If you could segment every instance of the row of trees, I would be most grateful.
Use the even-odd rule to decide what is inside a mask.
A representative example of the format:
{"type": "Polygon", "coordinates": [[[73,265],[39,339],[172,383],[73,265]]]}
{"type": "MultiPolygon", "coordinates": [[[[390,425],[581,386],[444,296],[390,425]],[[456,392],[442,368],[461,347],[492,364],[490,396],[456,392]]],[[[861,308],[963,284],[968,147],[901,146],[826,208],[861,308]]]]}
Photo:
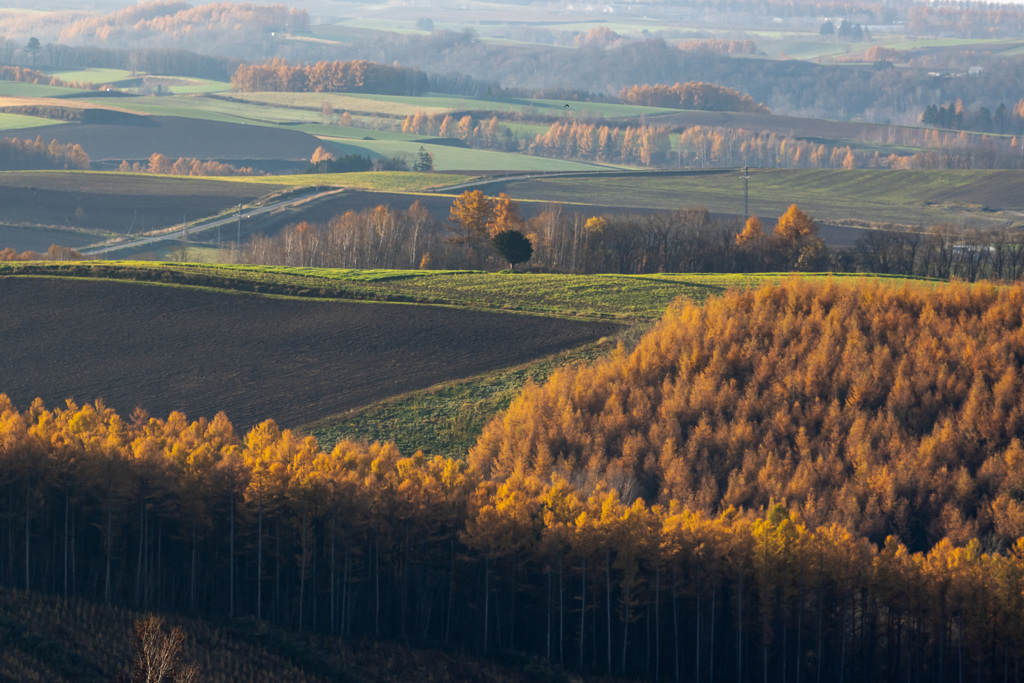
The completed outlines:
{"type": "Polygon", "coordinates": [[[751,40],[704,39],[680,41],[676,47],[685,52],[733,55],[752,55],[757,53],[756,44],[751,40]]]}
{"type": "Polygon", "coordinates": [[[245,92],[263,91],[304,92],[364,92],[382,94],[415,95],[426,93],[428,84],[427,77],[422,71],[363,60],[320,62],[307,66],[291,64],[279,57],[263,64],[240,64],[232,75],[231,84],[234,90],[245,92]]]}
{"type": "Polygon", "coordinates": [[[33,140],[23,140],[16,138],[5,138],[0,141],[0,170],[59,169],[71,169],[88,170],[90,166],[90,159],[81,146],[76,143],[63,144],[54,139],[47,145],[40,136],[33,140]]]}
{"type": "Polygon", "coordinates": [[[643,125],[635,127],[629,126],[624,129],[588,123],[562,121],[554,123],[544,134],[537,134],[524,151],[530,154],[560,158],[575,158],[595,160],[603,162],[622,162],[646,166],[670,164],[673,160],[667,128],[643,125]]]}
{"type": "Polygon", "coordinates": [[[921,114],[920,120],[923,125],[958,130],[966,130],[1019,135],[1024,133],[1024,99],[1017,102],[1010,110],[1003,102],[997,106],[994,113],[986,107],[981,107],[975,111],[965,110],[962,100],[939,106],[931,105],[921,114]]]}
{"type": "Polygon", "coordinates": [[[77,251],[69,248],[53,244],[43,254],[30,250],[19,253],[11,247],[7,247],[0,251],[0,262],[27,261],[60,261],[83,260],[84,256],[77,251]]]}
{"type": "Polygon", "coordinates": [[[925,6],[910,6],[907,15],[907,29],[917,35],[950,35],[960,38],[986,38],[1019,35],[1024,28],[1024,10],[1016,6],[991,3],[958,3],[946,2],[925,6]]]}
{"type": "Polygon", "coordinates": [[[173,162],[161,153],[153,153],[145,166],[140,162],[129,163],[126,159],[122,161],[118,168],[119,172],[147,173],[186,176],[231,176],[254,175],[255,171],[250,167],[239,168],[228,164],[211,160],[204,161],[194,158],[186,158],[180,157],[173,162]]]}
{"type": "Polygon", "coordinates": [[[846,145],[816,143],[810,140],[772,132],[755,132],[749,129],[694,126],[685,130],[679,137],[676,164],[701,168],[751,166],[766,168],[846,169],[869,168],[914,169],[970,169],[1019,168],[1022,162],[1018,138],[994,138],[933,130],[905,133],[900,136],[902,144],[928,148],[913,154],[881,154],[878,150],[861,149],[846,145]]]}
{"type": "Polygon", "coordinates": [[[644,166],[731,167],[746,165],[764,168],[852,169],[861,168],[924,169],[969,169],[1018,168],[1023,162],[1018,138],[992,137],[922,129],[877,136],[865,143],[925,147],[925,151],[912,154],[883,153],[849,145],[827,144],[779,133],[739,128],[689,126],[681,133],[673,150],[672,135],[667,128],[643,125],[624,129],[574,120],[554,122],[546,132],[530,138],[519,138],[495,117],[479,123],[467,115],[457,122],[449,116],[431,115],[419,112],[403,120],[402,131],[460,138],[472,146],[504,150],[520,149],[526,153],[557,158],[594,160],[607,163],[620,162],[644,166]]]}
{"type": "Polygon", "coordinates": [[[753,100],[750,96],[732,88],[701,82],[680,83],[671,86],[662,84],[648,85],[636,85],[622,89],[618,95],[621,100],[628,103],[649,106],[696,110],[749,112],[756,113],[769,113],[769,109],[753,100]]]}
{"type": "Polygon", "coordinates": [[[816,271],[827,270],[905,275],[973,281],[981,279],[1024,280],[1024,237],[1013,231],[967,229],[953,226],[934,226],[928,229],[883,229],[866,231],[852,249],[830,250],[818,236],[817,222],[794,204],[772,224],[751,216],[745,223],[715,218],[702,208],[644,214],[610,213],[596,216],[574,212],[562,205],[551,205],[525,219],[516,202],[507,196],[488,197],[478,190],[465,192],[453,202],[446,222],[433,215],[417,200],[405,212],[384,206],[342,214],[323,224],[305,222],[288,227],[273,236],[254,235],[242,248],[237,258],[248,263],[319,267],[370,268],[432,268],[451,269],[500,267],[501,261],[491,258],[491,240],[498,231],[519,230],[532,244],[531,267],[541,271],[575,273],[733,272],[816,271]]]}
{"type": "Polygon", "coordinates": [[[408,133],[430,135],[446,138],[458,138],[474,148],[494,149],[501,151],[514,151],[519,148],[520,141],[509,127],[498,120],[496,115],[485,121],[479,121],[467,114],[457,120],[449,114],[427,114],[421,110],[406,116],[401,123],[401,132],[408,133]]]}

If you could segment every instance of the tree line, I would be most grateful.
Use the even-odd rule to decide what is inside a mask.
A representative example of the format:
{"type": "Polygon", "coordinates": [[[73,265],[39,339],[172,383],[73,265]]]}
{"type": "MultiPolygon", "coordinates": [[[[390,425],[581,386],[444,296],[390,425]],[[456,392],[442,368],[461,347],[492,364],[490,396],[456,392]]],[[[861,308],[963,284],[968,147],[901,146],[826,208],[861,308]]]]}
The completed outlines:
{"type": "Polygon", "coordinates": [[[240,617],[346,638],[398,638],[477,650],[529,652],[582,673],[683,681],[846,680],[1017,680],[1024,647],[1024,541],[1021,535],[1019,350],[1024,288],[956,285],[936,287],[792,282],[673,308],[632,353],[620,350],[595,366],[561,370],[543,386],[529,387],[487,427],[466,461],[401,453],[391,444],[341,441],[330,450],[269,420],[238,436],[224,415],[190,421],[178,412],[159,420],[138,409],[126,419],[99,403],[48,408],[38,400],[22,411],[0,396],[0,581],[9,586],[152,609],[240,617]]]}
{"type": "Polygon", "coordinates": [[[794,204],[774,221],[752,217],[743,222],[714,216],[701,207],[646,213],[609,212],[593,216],[554,203],[524,218],[516,201],[506,196],[488,197],[478,190],[465,192],[455,200],[446,220],[432,214],[419,200],[403,211],[383,205],[338,215],[326,223],[304,222],[288,226],[274,236],[255,235],[235,255],[241,262],[269,265],[357,268],[498,268],[502,262],[492,257],[490,239],[501,230],[517,230],[529,239],[532,247],[531,269],[546,272],[579,273],[736,272],[820,271],[861,272],[975,281],[981,279],[1024,280],[1024,237],[1011,230],[983,230],[941,225],[928,228],[891,228],[865,231],[852,248],[829,249],[819,236],[816,220],[794,204]]]}
{"type": "Polygon", "coordinates": [[[1024,133],[1024,99],[1018,101],[1011,109],[1001,102],[994,112],[985,106],[971,112],[965,108],[961,99],[946,105],[929,105],[921,115],[920,120],[923,125],[942,128],[1019,135],[1024,133]]]}
{"type": "Polygon", "coordinates": [[[153,153],[145,166],[140,162],[130,163],[124,159],[119,166],[118,171],[128,173],[146,173],[185,176],[231,176],[254,175],[255,171],[250,167],[236,167],[232,165],[212,160],[203,161],[195,158],[188,158],[180,157],[176,160],[172,161],[161,153],[153,153]]]}
{"type": "Polygon", "coordinates": [[[232,88],[242,92],[265,91],[300,92],[364,92],[382,94],[415,95],[427,93],[427,75],[417,70],[362,60],[319,62],[306,66],[290,64],[280,57],[263,64],[240,64],[231,77],[232,88]]]}
{"type": "Polygon", "coordinates": [[[40,135],[33,140],[24,140],[17,138],[5,138],[0,141],[0,170],[54,169],[59,170],[73,169],[86,170],[90,169],[90,159],[81,146],[76,143],[63,144],[54,139],[47,145],[40,135]]]}
{"type": "Polygon", "coordinates": [[[732,88],[701,82],[680,83],[671,86],[662,84],[646,85],[635,85],[621,89],[618,98],[627,103],[649,106],[694,110],[747,112],[768,114],[770,110],[747,95],[732,88]]]}

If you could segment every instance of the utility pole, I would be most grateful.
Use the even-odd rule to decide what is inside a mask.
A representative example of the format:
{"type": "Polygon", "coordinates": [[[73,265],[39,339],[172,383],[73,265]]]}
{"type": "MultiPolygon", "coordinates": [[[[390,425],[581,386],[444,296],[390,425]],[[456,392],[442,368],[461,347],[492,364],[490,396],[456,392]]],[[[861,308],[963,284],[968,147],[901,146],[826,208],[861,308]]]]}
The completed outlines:
{"type": "Polygon", "coordinates": [[[241,210],[241,205],[239,202],[237,212],[237,243],[240,249],[240,232],[241,210]]]}
{"type": "Polygon", "coordinates": [[[742,177],[744,185],[743,202],[743,210],[744,212],[743,217],[744,221],[750,217],[749,209],[748,192],[749,178],[750,178],[748,166],[743,166],[743,173],[742,177]]]}

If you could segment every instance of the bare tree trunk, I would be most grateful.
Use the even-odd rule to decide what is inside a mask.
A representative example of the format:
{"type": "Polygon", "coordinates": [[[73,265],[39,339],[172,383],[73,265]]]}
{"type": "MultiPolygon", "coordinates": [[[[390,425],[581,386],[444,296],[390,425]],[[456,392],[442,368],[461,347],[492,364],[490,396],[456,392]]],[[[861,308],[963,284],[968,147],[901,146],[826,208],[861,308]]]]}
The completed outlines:
{"type": "Polygon", "coordinates": [[[263,543],[262,528],[262,502],[258,502],[258,550],[257,573],[257,620],[262,619],[262,548],[263,543]]]}
{"type": "Polygon", "coordinates": [[[300,587],[298,617],[298,628],[301,632],[304,623],[303,616],[306,569],[307,538],[306,519],[306,514],[304,510],[302,518],[302,530],[301,534],[302,550],[302,554],[300,574],[300,587]]]}
{"type": "Polygon", "coordinates": [[[586,600],[586,558],[584,557],[582,561],[581,594],[581,611],[579,657],[579,669],[582,673],[583,668],[584,648],[585,626],[586,600]]]}
{"type": "Polygon", "coordinates": [[[69,528],[70,498],[69,489],[66,487],[65,494],[64,530],[63,589],[64,598],[68,599],[69,571],[69,528]]]}
{"type": "Polygon", "coordinates": [[[30,561],[31,535],[31,511],[30,507],[31,495],[31,476],[26,473],[25,502],[25,554],[24,558],[25,562],[25,589],[27,593],[30,589],[31,582],[30,561]]]}
{"type": "Polygon", "coordinates": [[[235,504],[234,491],[231,491],[229,533],[229,616],[234,617],[235,613],[235,555],[234,551],[235,543],[235,504]]]}
{"type": "Polygon", "coordinates": [[[611,575],[610,548],[606,548],[606,620],[607,632],[606,636],[607,644],[606,650],[607,668],[608,673],[611,674],[612,668],[612,641],[611,618],[611,598],[610,579],[611,575]]]}

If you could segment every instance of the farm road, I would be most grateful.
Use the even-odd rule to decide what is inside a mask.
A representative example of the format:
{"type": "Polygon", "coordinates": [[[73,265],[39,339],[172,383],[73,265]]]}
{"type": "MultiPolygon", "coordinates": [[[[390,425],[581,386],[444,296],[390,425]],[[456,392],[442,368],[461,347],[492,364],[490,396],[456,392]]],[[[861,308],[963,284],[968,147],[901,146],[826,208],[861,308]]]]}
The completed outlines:
{"type": "Polygon", "coordinates": [[[269,417],[290,428],[394,395],[528,361],[614,333],[618,325],[428,306],[297,300],[122,282],[0,276],[0,390],[23,409],[38,395],[52,409],[71,397],[80,403],[100,398],[127,417],[137,405],[162,418],[174,410],[184,411],[189,418],[212,417],[222,409],[240,432],[269,417]]]}
{"type": "Polygon", "coordinates": [[[296,197],[291,197],[261,206],[242,209],[240,204],[238,211],[231,215],[207,220],[176,230],[157,235],[136,237],[111,244],[81,250],[82,254],[88,256],[106,255],[113,252],[131,248],[140,248],[154,243],[182,239],[187,233],[190,237],[218,227],[233,225],[241,218],[239,214],[244,212],[245,218],[262,215],[343,192],[343,189],[331,187],[311,194],[306,194],[296,197]]]}

